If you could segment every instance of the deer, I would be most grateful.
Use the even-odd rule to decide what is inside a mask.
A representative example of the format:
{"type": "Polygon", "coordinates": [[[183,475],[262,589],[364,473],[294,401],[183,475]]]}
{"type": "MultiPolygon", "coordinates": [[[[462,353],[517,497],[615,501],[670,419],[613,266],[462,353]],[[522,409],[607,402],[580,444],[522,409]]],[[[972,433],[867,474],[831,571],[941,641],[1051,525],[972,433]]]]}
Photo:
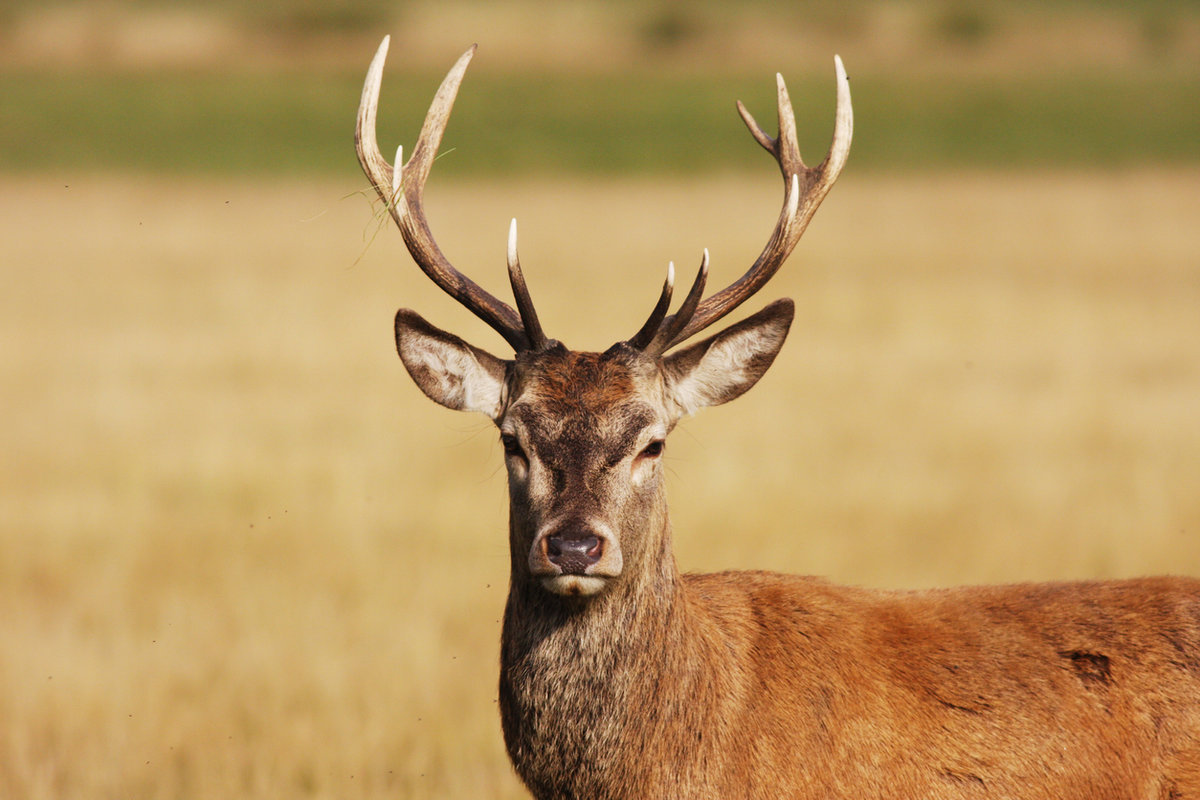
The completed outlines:
{"type": "Polygon", "coordinates": [[[502,625],[498,697],[504,742],[515,772],[536,799],[690,798],[1180,800],[1200,798],[1200,581],[1178,576],[896,591],[843,586],[818,578],[754,571],[683,575],[676,566],[663,475],[665,439],[684,416],[740,397],[764,375],[784,343],[795,311],[791,300],[779,300],[698,342],[683,345],[759,292],[789,256],[847,160],[853,127],[848,78],[836,56],[837,100],[832,144],[822,163],[809,168],[800,157],[791,102],[783,78],[777,76],[778,136],[770,137],[739,101],[737,108],[752,136],[775,160],[785,181],[782,209],[768,243],[744,275],[707,297],[708,250],[689,289],[673,314],[674,267],[641,329],[602,352],[573,351],[543,332],[519,264],[515,219],[508,233],[507,263],[515,310],[453,267],[435,241],[423,210],[423,191],[474,46],[451,69],[434,97],[410,158],[388,163],[376,141],[376,113],[389,39],[385,37],[369,67],[357,116],[356,149],[361,166],[417,265],[435,284],[496,331],[514,351],[511,358],[496,357],[402,308],[394,320],[398,356],[419,390],[442,407],[485,414],[497,427],[508,476],[510,577],[502,625]]]}

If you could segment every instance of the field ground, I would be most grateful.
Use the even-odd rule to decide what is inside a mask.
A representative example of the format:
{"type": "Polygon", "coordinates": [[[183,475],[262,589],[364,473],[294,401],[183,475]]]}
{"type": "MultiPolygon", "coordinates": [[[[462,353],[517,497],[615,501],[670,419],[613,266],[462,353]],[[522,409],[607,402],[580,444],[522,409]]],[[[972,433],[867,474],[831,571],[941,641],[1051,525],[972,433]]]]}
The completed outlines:
{"type": "MultiPolygon", "coordinates": [[[[44,800],[87,797],[434,798],[522,797],[503,754],[495,703],[498,626],[505,590],[504,486],[496,437],[486,422],[431,405],[405,376],[390,343],[390,315],[402,303],[498,352],[498,339],[443,297],[412,267],[393,228],[378,230],[360,180],[53,178],[43,174],[0,183],[0,382],[0,619],[0,796],[44,800]]],[[[678,558],[685,569],[762,568],[826,575],[840,581],[887,587],[1200,572],[1200,169],[1121,172],[845,176],[787,266],[750,309],[782,295],[797,298],[797,322],[774,369],[747,397],[682,424],[667,452],[678,558]]],[[[654,300],[668,258],[689,266],[709,246],[714,284],[732,280],[758,251],[777,214],[778,188],[766,169],[747,178],[567,180],[431,185],[429,217],[451,259],[500,294],[508,217],[521,219],[523,264],[548,331],[575,347],[600,348],[633,332],[654,300]]]]}

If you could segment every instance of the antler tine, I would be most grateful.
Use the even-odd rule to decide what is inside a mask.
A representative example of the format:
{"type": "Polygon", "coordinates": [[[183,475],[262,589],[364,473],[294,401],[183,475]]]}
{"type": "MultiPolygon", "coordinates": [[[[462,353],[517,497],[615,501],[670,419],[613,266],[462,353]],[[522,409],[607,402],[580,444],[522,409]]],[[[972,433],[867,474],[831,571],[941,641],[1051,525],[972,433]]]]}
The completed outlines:
{"type": "Polygon", "coordinates": [[[645,323],[639,331],[627,341],[628,345],[638,350],[644,350],[652,341],[668,311],[673,291],[674,273],[674,267],[673,262],[669,262],[666,278],[659,299],[645,323]]]}
{"type": "Polygon", "coordinates": [[[707,248],[703,252],[701,263],[693,284],[678,311],[663,321],[653,339],[643,350],[647,355],[656,358],[660,356],[677,341],[681,330],[690,323],[700,305],[707,278],[709,262],[709,254],[707,248]]]}
{"type": "MultiPolygon", "coordinates": [[[[848,79],[840,57],[835,56],[837,87],[837,102],[833,139],[825,159],[817,167],[807,167],[801,158],[797,141],[794,113],[783,78],[777,74],[777,101],[780,133],[775,139],[765,133],[742,103],[737,104],[738,111],[754,139],[776,158],[785,182],[785,192],[783,206],[774,230],[763,251],[747,272],[729,286],[705,299],[688,322],[671,337],[660,353],[685,340],[729,313],[759,290],[776,273],[798,242],[812,217],[837,178],[847,159],[853,132],[853,118],[848,79]]],[[[663,326],[672,325],[673,319],[669,317],[663,326]]]]}
{"type": "Polygon", "coordinates": [[[549,342],[542,329],[520,267],[517,248],[517,225],[515,217],[510,224],[507,251],[507,263],[510,282],[530,350],[544,350],[549,342]]]}
{"type": "Polygon", "coordinates": [[[423,211],[423,190],[445,130],[457,93],[476,47],[472,46],[459,59],[442,82],[430,107],[408,164],[402,164],[399,154],[394,169],[380,153],[376,137],[376,119],[383,69],[391,37],[385,37],[372,60],[365,80],[356,122],[356,150],[362,168],[399,228],[410,254],[421,269],[444,291],[493,328],[518,352],[533,347],[527,336],[525,323],[513,308],[494,297],[452,266],[434,240],[423,211]]]}

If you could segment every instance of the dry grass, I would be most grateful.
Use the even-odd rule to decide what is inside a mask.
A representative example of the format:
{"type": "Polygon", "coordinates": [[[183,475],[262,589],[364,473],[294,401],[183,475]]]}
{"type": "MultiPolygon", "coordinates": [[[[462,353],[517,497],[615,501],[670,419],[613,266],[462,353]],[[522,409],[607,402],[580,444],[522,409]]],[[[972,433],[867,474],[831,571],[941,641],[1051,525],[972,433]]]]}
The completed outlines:
{"type": "MultiPolygon", "coordinates": [[[[522,797],[504,758],[494,704],[498,627],[505,589],[504,492],[498,449],[487,423],[433,407],[407,381],[389,343],[390,314],[402,302],[498,351],[497,339],[442,297],[410,266],[392,229],[372,242],[370,207],[344,184],[170,183],[102,177],[83,181],[9,180],[0,189],[0,341],[0,448],[0,796],[32,798],[522,797]]],[[[687,422],[673,438],[669,460],[679,559],[686,568],[765,567],[887,587],[1200,571],[1200,236],[1195,212],[1200,173],[1036,176],[860,177],[851,170],[765,298],[796,296],[798,319],[778,364],[748,397],[687,422]]],[[[731,279],[756,252],[775,217],[776,189],[764,174],[672,186],[646,182],[431,186],[430,214],[449,255],[499,292],[508,215],[522,219],[522,258],[549,331],[577,347],[599,348],[632,331],[653,301],[667,258],[689,266],[707,244],[716,281],[731,279]]]]}

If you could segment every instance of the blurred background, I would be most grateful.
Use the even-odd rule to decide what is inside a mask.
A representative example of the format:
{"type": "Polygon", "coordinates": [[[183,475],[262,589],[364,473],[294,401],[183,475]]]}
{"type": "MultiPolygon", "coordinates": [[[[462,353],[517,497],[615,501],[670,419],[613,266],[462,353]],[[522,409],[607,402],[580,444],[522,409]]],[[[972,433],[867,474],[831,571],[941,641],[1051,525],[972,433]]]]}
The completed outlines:
{"type": "Polygon", "coordinates": [[[502,297],[507,221],[521,219],[523,264],[547,331],[575,348],[599,349],[634,332],[656,297],[668,259],[686,267],[709,247],[713,285],[731,283],[764,245],[780,206],[779,172],[735,118],[739,98],[773,131],[774,71],[787,77],[808,161],[820,161],[832,129],[834,52],[850,70],[857,128],[849,165],[788,264],[746,311],[782,295],[797,299],[797,320],[777,364],[751,394],[680,425],[667,453],[677,560],[685,570],[772,569],[885,588],[1200,572],[1200,6],[1190,0],[994,2],[935,0],[768,2],[342,1],[80,3],[7,0],[0,11],[0,620],[0,797],[524,798],[504,755],[495,705],[499,626],[508,579],[501,452],[490,422],[437,408],[414,389],[393,352],[390,317],[401,304],[503,356],[503,343],[418,273],[357,169],[351,135],[363,74],[381,37],[393,36],[378,125],[383,149],[412,145],[439,78],[469,44],[479,42],[426,196],[436,238],[458,267],[502,297]]]}

